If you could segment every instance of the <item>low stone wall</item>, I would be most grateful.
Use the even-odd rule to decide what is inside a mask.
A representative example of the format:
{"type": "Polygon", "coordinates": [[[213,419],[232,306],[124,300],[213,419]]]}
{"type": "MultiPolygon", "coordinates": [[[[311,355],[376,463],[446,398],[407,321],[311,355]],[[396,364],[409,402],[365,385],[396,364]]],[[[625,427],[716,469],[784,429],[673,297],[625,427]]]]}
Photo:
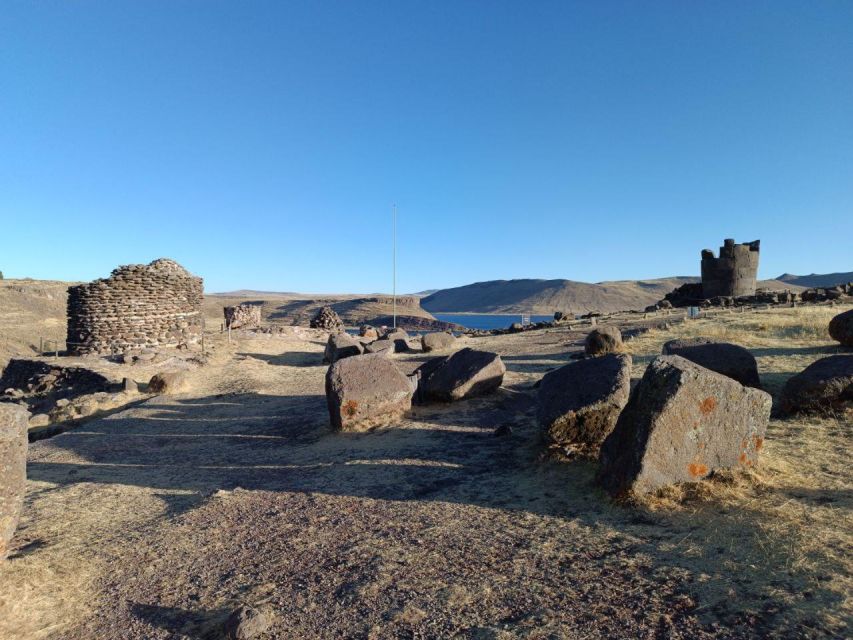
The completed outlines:
{"type": "Polygon", "coordinates": [[[233,329],[242,328],[256,328],[260,326],[261,322],[261,305],[249,304],[244,303],[236,306],[227,306],[223,308],[225,323],[225,327],[233,329]]]}
{"type": "Polygon", "coordinates": [[[147,265],[129,265],[116,268],[108,278],[70,287],[68,291],[68,321],[67,340],[69,352],[73,354],[116,354],[149,347],[188,345],[195,343],[200,339],[202,328],[201,306],[203,294],[203,280],[191,274],[173,260],[159,259],[147,265]]]}

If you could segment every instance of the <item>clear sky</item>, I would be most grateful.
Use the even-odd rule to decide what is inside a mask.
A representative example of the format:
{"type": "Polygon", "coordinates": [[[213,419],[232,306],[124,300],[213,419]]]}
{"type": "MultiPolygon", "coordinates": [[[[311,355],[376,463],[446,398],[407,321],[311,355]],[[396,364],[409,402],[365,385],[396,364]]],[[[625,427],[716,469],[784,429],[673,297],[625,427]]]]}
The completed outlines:
{"type": "Polygon", "coordinates": [[[208,292],[242,288],[313,292],[374,292],[391,290],[391,203],[399,207],[398,292],[410,292],[500,278],[537,277],[595,281],[698,274],[701,248],[718,248],[724,237],[763,241],[760,276],[853,270],[853,1],[688,2],[306,1],[5,1],[0,16],[0,268],[7,276],[83,280],[105,276],[117,265],[171,256],[205,279],[208,292]]]}

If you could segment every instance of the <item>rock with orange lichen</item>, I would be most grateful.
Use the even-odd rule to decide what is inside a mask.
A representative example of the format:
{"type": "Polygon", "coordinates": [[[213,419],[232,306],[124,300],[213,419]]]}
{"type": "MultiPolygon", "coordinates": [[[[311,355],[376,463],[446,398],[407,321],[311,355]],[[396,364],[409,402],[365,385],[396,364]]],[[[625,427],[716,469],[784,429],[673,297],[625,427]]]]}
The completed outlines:
{"type": "Polygon", "coordinates": [[[630,398],[613,431],[602,444],[598,480],[610,494],[620,496],[628,493],[643,494],[674,483],[698,481],[718,469],[755,466],[763,442],[771,408],[771,396],[764,391],[744,386],[730,378],[707,369],[679,356],[660,356],[651,363],[630,398]]]}
{"type": "Polygon", "coordinates": [[[332,427],[345,431],[360,431],[388,424],[401,418],[411,407],[414,388],[408,377],[396,367],[394,363],[381,354],[364,354],[338,360],[328,369],[325,384],[327,401],[332,427]]]}

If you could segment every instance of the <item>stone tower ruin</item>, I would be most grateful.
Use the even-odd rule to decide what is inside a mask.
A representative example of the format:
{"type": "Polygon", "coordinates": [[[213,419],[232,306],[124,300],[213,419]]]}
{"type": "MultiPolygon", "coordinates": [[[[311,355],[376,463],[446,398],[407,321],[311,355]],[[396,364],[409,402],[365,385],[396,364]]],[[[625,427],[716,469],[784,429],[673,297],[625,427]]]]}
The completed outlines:
{"type": "Polygon", "coordinates": [[[67,309],[68,320],[67,333],[68,351],[73,354],[115,354],[148,347],[188,345],[199,341],[202,330],[201,306],[203,295],[203,280],[191,274],[175,261],[168,259],[158,259],[147,265],[126,265],[115,269],[108,278],[69,287],[67,309]]]}
{"type": "Polygon", "coordinates": [[[756,294],[757,272],[759,257],[759,249],[760,239],[748,243],[736,244],[734,239],[725,239],[724,244],[720,249],[719,257],[715,257],[713,251],[706,249],[701,252],[701,269],[703,298],[707,299],[722,296],[731,297],[752,296],[756,294]]]}

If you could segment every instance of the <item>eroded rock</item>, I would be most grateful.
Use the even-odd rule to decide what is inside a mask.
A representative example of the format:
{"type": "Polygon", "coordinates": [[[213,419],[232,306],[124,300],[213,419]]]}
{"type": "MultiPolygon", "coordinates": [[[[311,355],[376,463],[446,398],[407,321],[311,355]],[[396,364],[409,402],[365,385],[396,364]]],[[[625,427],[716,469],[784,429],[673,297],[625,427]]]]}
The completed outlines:
{"type": "Polygon", "coordinates": [[[465,348],[447,357],[429,362],[420,368],[422,372],[418,394],[425,400],[449,402],[486,394],[498,389],[502,383],[506,368],[498,354],[465,348]]]}
{"type": "Polygon", "coordinates": [[[362,344],[348,334],[342,332],[338,333],[330,334],[324,353],[324,362],[331,364],[343,358],[349,357],[362,354],[364,350],[362,344]]]}
{"type": "Polygon", "coordinates": [[[148,384],[148,390],[150,393],[163,394],[179,394],[188,391],[190,387],[190,383],[188,373],[181,371],[174,371],[170,372],[163,372],[155,374],[150,380],[148,384]]]}
{"type": "Polygon", "coordinates": [[[853,355],[842,354],[819,359],[788,380],[781,393],[781,406],[786,413],[804,412],[825,412],[843,409],[853,401],[853,355]]]}
{"type": "Polygon", "coordinates": [[[545,438],[549,444],[570,445],[579,445],[587,452],[597,454],[602,442],[614,428],[621,412],[628,401],[630,390],[632,358],[626,354],[607,354],[597,358],[590,358],[573,362],[548,373],[543,377],[539,386],[537,417],[545,438]]]}
{"type": "Polygon", "coordinates": [[[763,391],[748,387],[679,356],[659,356],[650,364],[618,420],[616,426],[601,446],[599,481],[615,497],[628,493],[644,494],[673,483],[697,481],[708,476],[715,470],[755,465],[763,443],[771,408],[771,396],[763,391]]]}

